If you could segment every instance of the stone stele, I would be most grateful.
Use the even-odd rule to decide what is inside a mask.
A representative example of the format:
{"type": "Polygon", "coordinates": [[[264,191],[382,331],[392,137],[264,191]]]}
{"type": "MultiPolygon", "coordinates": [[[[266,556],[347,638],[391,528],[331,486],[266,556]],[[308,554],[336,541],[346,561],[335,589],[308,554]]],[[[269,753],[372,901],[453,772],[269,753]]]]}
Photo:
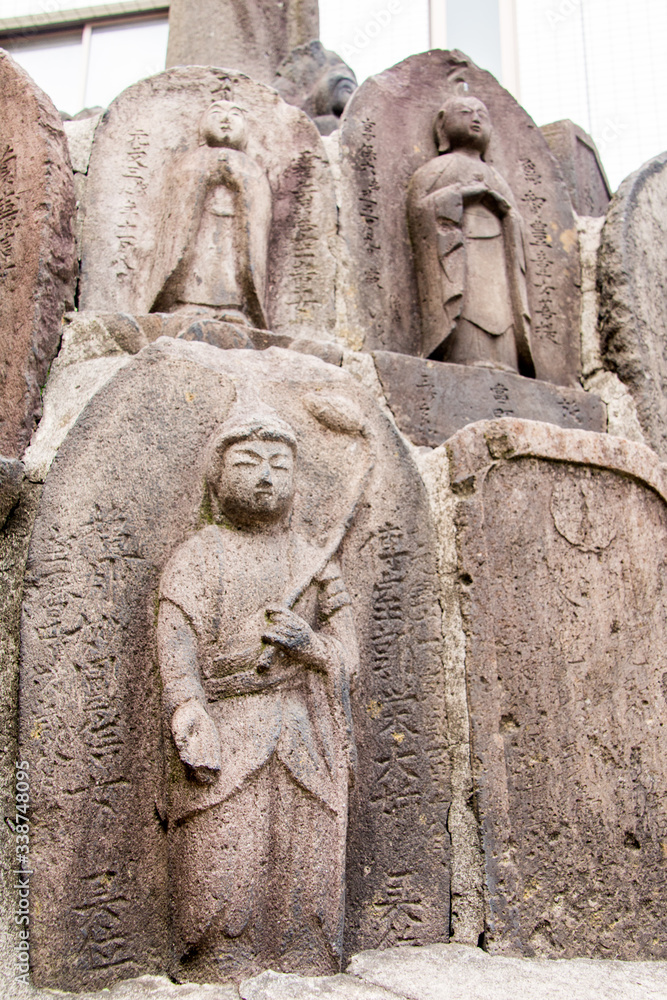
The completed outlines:
{"type": "Polygon", "coordinates": [[[409,59],[364,83],[348,102],[341,127],[342,184],[341,229],[350,249],[357,285],[349,290],[352,312],[356,308],[359,328],[367,329],[365,347],[418,355],[431,353],[422,335],[416,260],[408,229],[408,189],[414,174],[432,160],[437,167],[448,155],[438,156],[433,123],[446,100],[455,95],[477,98],[487,107],[493,129],[486,159],[480,170],[499,179],[508,196],[503,200],[512,206],[516,273],[523,276],[513,293],[515,317],[529,314],[534,375],[540,380],[574,386],[580,374],[579,322],[580,306],[578,245],[570,199],[559,168],[543,137],[526,113],[489,73],[481,70],[459,52],[432,51],[409,59]],[[525,283],[528,303],[519,304],[520,284],[525,283]]]}
{"type": "Polygon", "coordinates": [[[235,0],[176,0],[170,5],[167,67],[194,65],[229,66],[269,85],[279,64],[296,47],[319,38],[319,12],[317,0],[254,0],[240,3],[235,0]]]}
{"type": "Polygon", "coordinates": [[[3,109],[0,125],[0,331],[0,454],[14,458],[21,456],[41,414],[40,390],[59,345],[61,319],[66,305],[72,302],[76,274],[73,230],[75,205],[71,167],[61,120],[51,101],[5,51],[0,50],[0,86],[3,109]]]}
{"type": "Polygon", "coordinates": [[[113,102],[95,133],[86,188],[79,309],[101,312],[121,312],[138,315],[189,310],[259,328],[317,340],[330,339],[335,320],[333,294],[336,265],[328,244],[336,234],[336,207],[326,155],[317,130],[302,112],[284,103],[274,91],[238,73],[200,67],[176,68],[134,85],[113,102]]]}
{"type": "Polygon", "coordinates": [[[349,373],[315,358],[276,348],[252,353],[163,338],[143,350],[91,400],[61,447],[45,482],[30,548],[23,610],[21,676],[21,754],[31,769],[31,963],[35,984],[93,989],[143,973],[169,971],[177,980],[230,981],[268,967],[305,972],[337,972],[344,956],[363,948],[447,940],[449,923],[448,771],[434,534],[423,484],[401,440],[365,389],[349,373]]]}
{"type": "Polygon", "coordinates": [[[667,474],[654,453],[644,446],[609,436],[507,418],[469,426],[447,442],[450,480],[457,502],[459,587],[466,642],[466,669],[474,792],[483,849],[485,893],[485,945],[490,952],[558,958],[580,956],[631,959],[667,958],[664,867],[667,824],[667,744],[664,733],[667,699],[664,651],[667,640],[667,474]]]}
{"type": "Polygon", "coordinates": [[[599,322],[603,361],[629,387],[635,402],[640,423],[647,441],[663,459],[667,459],[667,401],[664,390],[667,374],[665,343],[667,336],[667,294],[664,278],[667,267],[667,224],[663,207],[667,194],[667,153],[662,153],[645,164],[624,181],[612,199],[603,229],[598,257],[599,322]]]}
{"type": "Polygon", "coordinates": [[[540,128],[552,152],[560,164],[572,201],[573,208],[579,216],[600,217],[606,214],[611,196],[611,191],[594,139],[580,127],[568,119],[551,123],[540,128]]]}

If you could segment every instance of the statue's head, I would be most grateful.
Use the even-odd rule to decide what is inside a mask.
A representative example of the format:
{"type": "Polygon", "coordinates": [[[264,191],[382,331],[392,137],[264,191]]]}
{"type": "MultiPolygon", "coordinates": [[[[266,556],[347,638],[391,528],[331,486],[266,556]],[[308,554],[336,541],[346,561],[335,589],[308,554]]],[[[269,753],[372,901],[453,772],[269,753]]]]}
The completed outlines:
{"type": "Polygon", "coordinates": [[[223,100],[212,103],[205,113],[201,122],[200,131],[203,142],[212,147],[226,147],[236,149],[242,149],[246,146],[247,130],[245,112],[241,107],[230,101],[223,100]]]}
{"type": "Polygon", "coordinates": [[[341,116],[346,105],[358,85],[354,73],[341,59],[333,63],[330,63],[315,85],[313,97],[315,114],[319,116],[328,115],[341,116]]]}
{"type": "Polygon", "coordinates": [[[239,415],[228,420],[214,441],[208,475],[209,486],[221,512],[234,524],[241,527],[277,523],[289,513],[294,495],[294,469],[297,444],[293,430],[272,411],[267,408],[255,412],[239,415]]]}
{"type": "Polygon", "coordinates": [[[472,96],[461,95],[450,97],[445,103],[437,115],[434,128],[437,147],[440,153],[466,148],[476,150],[483,157],[490,140],[492,129],[489,113],[483,102],[472,96]]]}

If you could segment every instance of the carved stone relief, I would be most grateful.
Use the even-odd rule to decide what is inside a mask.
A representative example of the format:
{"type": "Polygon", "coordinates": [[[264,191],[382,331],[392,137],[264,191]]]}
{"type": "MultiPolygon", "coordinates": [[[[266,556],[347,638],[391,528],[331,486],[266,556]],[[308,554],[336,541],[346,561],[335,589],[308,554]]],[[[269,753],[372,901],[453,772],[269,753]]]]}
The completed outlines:
{"type": "Polygon", "coordinates": [[[450,97],[436,116],[434,131],[440,155],[417,170],[409,184],[407,198],[408,223],[415,260],[422,322],[422,355],[438,360],[509,371],[535,377],[530,335],[531,321],[527,298],[524,223],[515,205],[510,188],[495,169],[483,161],[491,135],[491,123],[487,107],[477,98],[463,95],[450,97]]]}
{"type": "Polygon", "coordinates": [[[32,763],[35,926],[32,959],[36,983],[91,989],[141,972],[170,970],[177,979],[224,980],[267,966],[323,972],[338,969],[343,955],[362,948],[443,940],[449,924],[447,805],[448,771],[444,750],[443,684],[433,538],[424,489],[401,441],[354,378],[314,358],[274,349],[255,353],[163,339],[143,350],[93,398],[62,446],[47,478],[31,541],[22,626],[21,747],[32,763]]]}
{"type": "Polygon", "coordinates": [[[237,73],[199,67],[179,67],[130,87],[112,104],[95,133],[86,189],[79,309],[101,312],[120,312],[141,315],[182,310],[185,334],[188,316],[202,318],[318,340],[330,338],[334,322],[333,294],[335,263],[328,243],[336,233],[336,208],[326,155],[315,127],[300,111],[285,104],[273,91],[237,73]]]}
{"type": "Polygon", "coordinates": [[[72,302],[76,273],[74,246],[74,191],[67,145],[60,118],[51,101],[5,51],[0,51],[0,87],[3,97],[3,112],[0,132],[0,455],[15,458],[22,456],[41,413],[40,391],[58,347],[63,310],[72,302]]]}
{"type": "MultiPolygon", "coordinates": [[[[347,105],[341,129],[342,183],[341,227],[351,252],[355,284],[349,290],[350,308],[356,311],[359,327],[367,330],[365,347],[425,356],[444,341],[460,306],[470,316],[486,355],[499,345],[498,329],[513,326],[520,371],[531,375],[531,355],[536,378],[567,386],[576,385],[580,370],[579,319],[580,301],[577,239],[569,196],[558,167],[544,139],[527,115],[498,83],[459,52],[433,51],[410,58],[363,84],[347,105]],[[438,157],[432,126],[439,112],[452,97],[475,99],[487,108],[493,130],[484,159],[464,160],[466,146],[438,157]],[[494,319],[479,316],[475,305],[485,298],[473,282],[476,274],[493,274],[494,319]],[[450,190],[452,205],[446,206],[449,185],[465,185],[465,207],[450,190]],[[471,259],[472,272],[463,278],[463,255],[471,259]],[[411,214],[416,247],[411,240],[407,221],[411,214]],[[457,231],[462,237],[459,250],[455,244],[457,231]],[[407,194],[414,175],[411,199],[407,194]]],[[[508,364],[505,354],[493,363],[508,364]]],[[[509,350],[509,367],[516,366],[509,350]]]]}

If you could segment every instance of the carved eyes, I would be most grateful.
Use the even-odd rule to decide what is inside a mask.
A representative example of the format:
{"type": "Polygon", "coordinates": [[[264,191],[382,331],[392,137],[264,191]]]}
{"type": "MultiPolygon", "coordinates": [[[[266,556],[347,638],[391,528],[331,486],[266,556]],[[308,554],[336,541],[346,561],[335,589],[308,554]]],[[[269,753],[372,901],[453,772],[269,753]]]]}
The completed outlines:
{"type": "Polygon", "coordinates": [[[268,456],[268,458],[255,452],[247,451],[236,453],[232,459],[231,464],[237,467],[241,466],[256,467],[268,460],[271,469],[289,471],[291,468],[291,462],[289,457],[281,453],[278,453],[268,456]]]}

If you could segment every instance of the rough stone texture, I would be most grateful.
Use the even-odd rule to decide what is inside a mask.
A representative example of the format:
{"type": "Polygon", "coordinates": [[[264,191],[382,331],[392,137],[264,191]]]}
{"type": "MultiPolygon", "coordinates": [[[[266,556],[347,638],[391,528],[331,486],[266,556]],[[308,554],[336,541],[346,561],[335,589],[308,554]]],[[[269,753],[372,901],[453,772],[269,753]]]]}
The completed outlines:
{"type": "Polygon", "coordinates": [[[259,976],[241,983],[239,987],[239,993],[242,1000],[308,1000],[313,997],[331,998],[331,1000],[392,1000],[396,994],[354,978],[348,975],[341,975],[326,977],[301,977],[297,975],[283,974],[267,971],[259,976]]]}
{"type": "Polygon", "coordinates": [[[605,369],[602,359],[598,326],[599,300],[597,289],[597,260],[604,218],[577,216],[581,264],[581,280],[582,302],[581,326],[582,379],[585,390],[598,396],[605,404],[607,411],[607,433],[646,444],[638,418],[634,400],[629,390],[615,373],[605,369]]]}
{"type": "Polygon", "coordinates": [[[66,137],[73,171],[84,175],[87,174],[95,131],[102,117],[102,113],[83,119],[62,122],[66,137]]]}
{"type": "MultiPolygon", "coordinates": [[[[60,350],[51,368],[43,399],[43,416],[23,458],[30,480],[42,482],[58,449],[86,404],[118,370],[128,364],[132,356],[161,336],[176,336],[179,332],[178,314],[152,314],[135,318],[125,314],[102,314],[79,312],[66,314],[60,350]]],[[[267,331],[252,330],[253,344],[240,328],[212,320],[192,324],[181,339],[190,340],[202,339],[224,349],[243,347],[264,350],[271,346],[287,347],[300,353],[310,354],[336,366],[341,366],[343,350],[337,343],[271,334],[267,331]]]]}
{"type": "Polygon", "coordinates": [[[169,10],[169,35],[166,67],[197,65],[228,66],[244,73],[261,82],[270,84],[280,63],[295,48],[319,37],[319,12],[317,0],[256,0],[251,4],[225,0],[174,0],[169,10]]]}
{"type": "Polygon", "coordinates": [[[663,963],[578,960],[572,961],[530,961],[490,956],[480,949],[451,945],[436,945],[422,949],[397,948],[385,953],[371,952],[354,957],[348,971],[366,981],[382,986],[398,996],[416,1000],[515,1000],[622,1000],[631,997],[640,1000],[662,998],[667,988],[667,966],[663,963]]]}
{"type": "Polygon", "coordinates": [[[312,41],[307,44],[297,47],[279,66],[272,84],[286,102],[301,108],[316,124],[321,134],[328,135],[339,127],[339,120],[350,97],[358,86],[355,74],[335,52],[324,49],[320,41],[312,41]]]}
{"type": "Polygon", "coordinates": [[[598,285],[600,297],[599,323],[604,365],[614,371],[629,388],[635,402],[641,426],[648,444],[663,458],[667,458],[667,320],[667,293],[663,276],[667,267],[667,244],[664,206],[667,195],[667,153],[663,153],[648,162],[624,181],[612,199],[603,230],[598,259],[598,285]]]}
{"type": "Polygon", "coordinates": [[[559,164],[572,201],[573,208],[578,215],[593,217],[605,216],[611,197],[611,192],[597,148],[591,136],[570,120],[561,120],[541,127],[540,129],[559,164]]]}
{"type": "Polygon", "coordinates": [[[19,499],[21,486],[25,473],[24,464],[15,459],[7,459],[0,457],[0,530],[4,525],[11,511],[19,499]]]}
{"type": "Polygon", "coordinates": [[[340,436],[318,423],[317,393],[349,395],[364,412],[376,461],[365,497],[340,549],[341,572],[352,601],[360,647],[360,672],[352,702],[359,768],[350,796],[347,871],[346,952],[405,941],[424,943],[447,938],[449,922],[447,807],[448,770],[444,752],[445,723],[433,535],[424,490],[402,443],[357,382],[339,368],[294,352],[219,351],[211,346],[162,340],[144,350],[95,396],[64,441],[47,479],[32,540],[24,606],[22,668],[22,753],[31,761],[33,812],[32,840],[34,920],[32,962],[36,982],[92,988],[145,971],[168,967],[165,833],[158,816],[163,814],[159,689],[155,650],[156,587],[165,562],[183,539],[207,519],[201,504],[206,445],[229,411],[234,395],[252,391],[296,429],[301,455],[298,518],[305,532],[320,530],[333,494],[340,504],[354,477],[348,473],[338,482],[340,436]],[[316,398],[308,413],[301,398],[307,393],[316,398]]]}
{"type": "Polygon", "coordinates": [[[18,504],[13,508],[0,534],[0,730],[2,737],[0,744],[0,807],[3,819],[0,842],[0,992],[7,997],[15,974],[16,926],[14,922],[16,904],[15,875],[15,839],[4,817],[15,817],[15,762],[17,758],[17,708],[19,661],[19,632],[23,582],[29,542],[41,488],[24,482],[18,504]]]}
{"type": "Polygon", "coordinates": [[[422,338],[421,352],[425,357],[465,365],[485,366],[535,377],[531,332],[532,321],[527,292],[527,233],[512,191],[502,174],[486,160],[493,128],[487,106],[475,96],[454,94],[447,99],[434,120],[434,136],[438,154],[416,170],[409,183],[407,199],[408,223],[418,287],[422,338]]]}
{"type": "Polygon", "coordinates": [[[443,102],[467,82],[470,94],[485,102],[494,127],[487,159],[509,184],[527,231],[528,299],[532,322],[532,349],[537,379],[574,386],[580,373],[579,320],[580,308],[578,247],[570,199],[557,164],[539,130],[509,94],[487,73],[480,70],[460,53],[432,51],[408,59],[384,73],[366,81],[352,97],[344,113],[341,132],[343,182],[340,225],[353,257],[352,282],[345,290],[350,313],[356,313],[358,328],[368,327],[365,347],[418,355],[422,352],[416,278],[407,224],[406,198],[409,180],[418,168],[437,155],[432,126],[443,102]]]}
{"type": "MultiPolygon", "coordinates": [[[[250,323],[273,331],[316,340],[330,340],[335,320],[333,295],[335,262],[328,243],[336,234],[336,208],[330,171],[317,129],[302,112],[284,103],[273,90],[231,71],[191,67],[174,69],[134,85],[113,102],[96,131],[87,179],[79,309],[103,312],[122,312],[138,315],[164,310],[159,303],[188,271],[189,253],[197,236],[195,224],[208,204],[200,193],[219,188],[229,196],[224,163],[236,177],[243,209],[237,204],[233,214],[239,225],[241,210],[250,214],[249,243],[242,270],[250,276],[255,304],[250,323]],[[201,145],[199,132],[204,112],[221,99],[242,106],[246,120],[247,142],[244,152],[201,145]]],[[[222,216],[229,215],[230,208],[221,208],[222,216]]]]}
{"type": "Polygon", "coordinates": [[[477,945],[484,931],[483,858],[475,800],[470,754],[470,723],[466,683],[466,639],[460,605],[456,522],[457,496],[452,492],[446,448],[424,449],[415,457],[426,486],[436,526],[438,572],[443,630],[443,656],[447,725],[446,743],[451,769],[451,804],[448,816],[448,829],[451,840],[451,916],[450,940],[457,944],[477,945]]]}
{"type": "Polygon", "coordinates": [[[333,977],[306,977],[268,972],[242,983],[238,991],[235,986],[174,984],[162,978],[146,976],[119,984],[104,992],[75,994],[21,987],[8,981],[2,996],[10,1000],[172,1000],[265,1000],[319,1000],[323,998],[353,1000],[465,1000],[568,1000],[662,1000],[667,992],[667,962],[625,962],[609,960],[531,960],[489,955],[480,949],[453,945],[434,945],[422,947],[397,947],[382,952],[370,951],[354,956],[347,974],[333,977]]]}
{"type": "Polygon", "coordinates": [[[131,980],[120,982],[103,991],[68,993],[60,991],[43,990],[19,984],[9,978],[3,986],[3,997],[7,1000],[239,1000],[238,990],[232,985],[175,984],[163,977],[145,975],[131,980]]]}
{"type": "Polygon", "coordinates": [[[375,351],[373,357],[385,396],[400,429],[416,445],[437,447],[458,430],[475,421],[509,416],[552,423],[564,427],[605,432],[607,428],[606,407],[597,396],[576,388],[567,388],[505,372],[407,357],[389,352],[375,351]]]}
{"type": "Polygon", "coordinates": [[[85,190],[92,146],[95,131],[102,117],[100,113],[87,118],[63,122],[63,127],[66,135],[71,162],[74,173],[73,178],[76,203],[76,222],[75,227],[77,260],[80,260],[85,198],[85,190]]]}
{"type": "Polygon", "coordinates": [[[466,640],[466,667],[474,788],[484,853],[486,945],[490,951],[552,957],[664,958],[666,954],[664,856],[667,821],[667,753],[663,731],[667,698],[664,672],[667,469],[648,448],[618,438],[506,418],[477,424],[457,433],[447,444],[452,488],[460,497],[456,514],[460,597],[466,640]]]}
{"type": "Polygon", "coordinates": [[[41,414],[40,390],[58,347],[62,314],[66,304],[72,302],[76,272],[74,249],[74,197],[71,166],[60,118],[51,101],[5,51],[0,50],[0,90],[2,94],[2,116],[0,120],[0,373],[0,455],[20,457],[41,414]]]}

